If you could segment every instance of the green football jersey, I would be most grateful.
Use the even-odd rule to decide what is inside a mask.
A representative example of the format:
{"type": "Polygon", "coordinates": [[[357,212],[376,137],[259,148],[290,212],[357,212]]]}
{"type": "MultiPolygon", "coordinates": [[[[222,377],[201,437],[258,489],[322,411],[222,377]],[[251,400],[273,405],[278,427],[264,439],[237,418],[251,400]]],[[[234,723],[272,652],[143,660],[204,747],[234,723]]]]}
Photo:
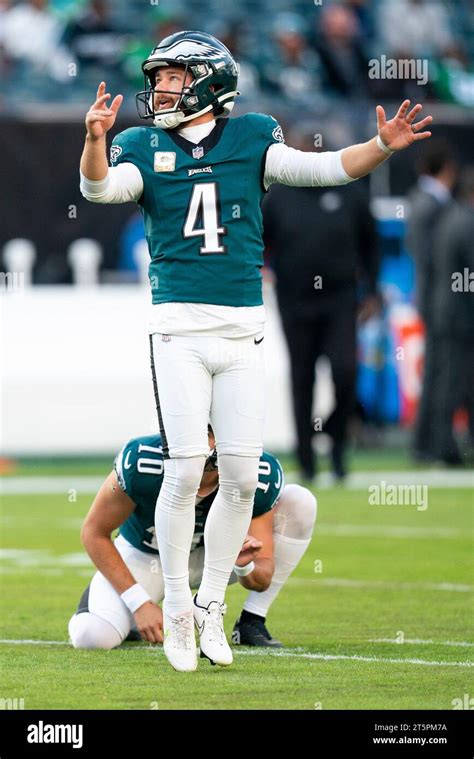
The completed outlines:
{"type": "Polygon", "coordinates": [[[177,131],[151,127],[135,127],[125,130],[114,138],[111,149],[111,166],[126,162],[134,163],[142,174],[144,189],[138,203],[144,215],[145,231],[151,259],[149,271],[153,303],[176,302],[193,302],[242,307],[262,305],[262,278],[263,254],[261,202],[265,193],[263,177],[267,149],[274,143],[283,142],[282,130],[273,117],[256,113],[249,113],[239,117],[218,119],[210,134],[196,145],[179,135],[177,131]]]}
{"type": "MultiPolygon", "coordinates": [[[[133,501],[136,508],[120,528],[120,534],[137,549],[149,553],[158,554],[154,522],[156,502],[162,485],[164,468],[160,435],[133,438],[124,446],[115,459],[114,467],[120,487],[133,501]]],[[[282,468],[278,460],[265,450],[260,458],[258,474],[258,484],[254,501],[252,518],[258,517],[271,510],[280,496],[284,486],[284,477],[282,468]]],[[[192,551],[204,544],[203,538],[204,528],[209,511],[217,493],[217,489],[197,503],[196,510],[195,527],[192,545],[192,551]]]]}

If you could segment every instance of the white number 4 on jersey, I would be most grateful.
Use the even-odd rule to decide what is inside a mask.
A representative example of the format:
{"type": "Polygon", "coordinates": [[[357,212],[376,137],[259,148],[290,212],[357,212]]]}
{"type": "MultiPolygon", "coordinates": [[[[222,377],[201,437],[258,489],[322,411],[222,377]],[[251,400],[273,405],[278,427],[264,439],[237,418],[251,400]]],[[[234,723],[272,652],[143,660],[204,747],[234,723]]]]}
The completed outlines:
{"type": "Polygon", "coordinates": [[[220,245],[219,236],[226,234],[226,230],[224,226],[219,226],[218,209],[218,195],[216,182],[210,183],[197,183],[194,185],[185,223],[183,229],[183,234],[185,238],[200,236],[204,238],[204,243],[200,248],[200,254],[207,254],[226,253],[226,246],[220,245]],[[195,227],[199,214],[202,218],[203,228],[198,228],[195,227]]]}

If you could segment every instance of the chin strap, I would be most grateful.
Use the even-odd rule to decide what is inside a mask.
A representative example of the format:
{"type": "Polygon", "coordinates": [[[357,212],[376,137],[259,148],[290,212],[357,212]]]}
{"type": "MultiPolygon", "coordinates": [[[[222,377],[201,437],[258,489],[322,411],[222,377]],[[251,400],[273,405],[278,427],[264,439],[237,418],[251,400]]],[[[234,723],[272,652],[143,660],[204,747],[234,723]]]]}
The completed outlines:
{"type": "Polygon", "coordinates": [[[183,114],[179,112],[174,112],[176,113],[172,113],[160,116],[155,116],[153,120],[156,127],[157,126],[166,129],[171,129],[177,127],[183,120],[183,114]]]}

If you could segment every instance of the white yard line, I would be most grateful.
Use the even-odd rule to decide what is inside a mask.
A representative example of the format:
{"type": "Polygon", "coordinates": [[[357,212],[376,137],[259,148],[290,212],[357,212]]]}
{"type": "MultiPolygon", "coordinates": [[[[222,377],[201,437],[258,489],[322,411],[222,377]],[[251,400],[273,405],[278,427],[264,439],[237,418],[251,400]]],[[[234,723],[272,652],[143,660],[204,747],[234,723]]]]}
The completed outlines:
{"type": "MultiPolygon", "coordinates": [[[[465,667],[470,668],[474,667],[474,662],[464,661],[438,661],[418,659],[373,657],[358,655],[338,655],[308,652],[303,649],[281,649],[277,650],[261,649],[240,649],[233,647],[233,653],[239,656],[258,656],[292,658],[300,658],[313,660],[334,661],[344,660],[349,661],[359,661],[367,663],[380,663],[409,664],[441,667],[446,666],[465,667]]],[[[11,645],[46,645],[71,646],[68,641],[55,641],[20,639],[0,639],[0,644],[11,645]]],[[[147,645],[142,647],[145,651],[163,655],[162,649],[147,645]]]]}
{"type": "Polygon", "coordinates": [[[315,531],[315,536],[319,535],[343,537],[361,537],[415,539],[430,539],[434,538],[451,539],[470,539],[469,533],[462,529],[445,527],[437,527],[385,525],[378,525],[334,524],[316,522],[315,531]]]}
{"type": "MultiPolygon", "coordinates": [[[[12,574],[19,570],[33,569],[40,574],[59,574],[67,567],[88,574],[94,571],[93,563],[85,552],[77,552],[60,555],[53,554],[47,549],[0,549],[0,574],[12,574]]],[[[347,578],[324,578],[315,573],[314,577],[298,578],[290,577],[287,582],[291,585],[310,586],[340,587],[354,589],[393,590],[397,591],[412,590],[426,590],[448,592],[469,592],[474,589],[474,585],[453,583],[404,582],[377,580],[366,580],[347,578]]]]}
{"type": "MultiPolygon", "coordinates": [[[[315,530],[315,534],[321,536],[390,538],[411,539],[430,539],[434,538],[449,539],[470,539],[469,534],[461,528],[390,525],[338,524],[327,523],[318,521],[315,530]]],[[[71,529],[79,531],[84,521],[84,517],[56,517],[52,515],[39,515],[29,514],[27,518],[13,515],[0,515],[0,525],[5,529],[17,529],[25,526],[25,520],[30,524],[50,525],[58,529],[71,529]]]]}
{"type": "Polygon", "coordinates": [[[95,494],[103,482],[107,473],[103,477],[85,476],[77,476],[73,475],[67,476],[59,476],[5,477],[0,479],[0,495],[39,494],[64,494],[66,498],[71,490],[76,490],[78,494],[95,494]]]}
{"type": "MultiPolygon", "coordinates": [[[[431,666],[450,666],[465,667],[469,668],[474,667],[474,662],[458,662],[436,661],[419,659],[391,658],[371,657],[359,655],[336,655],[319,653],[303,652],[295,652],[288,650],[281,649],[278,651],[273,651],[265,652],[265,655],[272,656],[292,657],[329,661],[342,660],[359,661],[371,663],[397,663],[431,666]]],[[[261,653],[253,650],[234,650],[234,653],[241,655],[261,655],[261,653]]]]}
{"type": "Polygon", "coordinates": [[[0,639],[0,644],[17,645],[49,645],[68,646],[72,645],[67,641],[50,641],[44,640],[22,639],[0,639]]]}
{"type": "MultiPolygon", "coordinates": [[[[366,490],[370,487],[383,481],[388,485],[425,485],[432,488],[472,488],[474,484],[474,474],[470,471],[453,471],[441,469],[437,470],[389,470],[357,471],[349,473],[340,491],[343,495],[344,490],[366,490]]],[[[331,489],[335,486],[334,479],[329,472],[322,472],[315,481],[315,491],[331,489]]],[[[300,474],[295,470],[285,470],[285,478],[287,483],[300,481],[300,474]]]]}
{"type": "Polygon", "coordinates": [[[70,517],[56,517],[50,514],[33,514],[29,513],[27,516],[7,515],[6,514],[0,515],[0,526],[4,529],[13,529],[24,528],[26,521],[29,526],[50,526],[60,530],[69,529],[80,531],[84,521],[84,516],[70,517]]]}
{"type": "Polygon", "coordinates": [[[417,583],[389,581],[379,581],[361,580],[345,578],[328,578],[324,579],[315,574],[315,578],[294,578],[290,577],[287,581],[290,585],[311,585],[315,586],[316,583],[324,586],[337,587],[344,587],[356,589],[364,589],[368,588],[382,590],[426,590],[456,592],[470,592],[474,589],[473,585],[466,584],[444,583],[429,583],[423,582],[417,583]]]}
{"type": "MultiPolygon", "coordinates": [[[[63,567],[44,567],[40,566],[34,568],[34,574],[38,576],[51,577],[63,577],[67,569],[63,567]]],[[[75,576],[84,577],[91,580],[95,570],[92,564],[89,569],[71,568],[75,576]]],[[[23,571],[28,571],[27,569],[13,566],[0,567],[0,576],[5,575],[17,575],[23,571]]]]}
{"type": "MultiPolygon", "coordinates": [[[[474,474],[470,471],[428,470],[398,470],[394,471],[377,470],[353,472],[349,474],[343,488],[340,489],[341,497],[345,490],[367,490],[369,487],[384,481],[388,484],[401,485],[424,485],[434,488],[472,488],[474,484],[474,474]]],[[[76,489],[79,494],[89,494],[97,492],[105,477],[105,472],[103,477],[78,475],[60,476],[37,476],[1,477],[0,482],[0,495],[25,494],[67,494],[72,489],[76,489]]],[[[334,487],[334,481],[329,472],[324,472],[319,477],[316,486],[316,490],[322,490],[334,487]]],[[[286,481],[298,480],[297,472],[286,470],[286,481]]]]}
{"type": "Polygon", "coordinates": [[[430,639],[412,639],[404,638],[402,641],[397,639],[389,638],[382,638],[378,639],[369,639],[369,642],[374,643],[387,643],[401,645],[407,644],[420,645],[431,645],[455,647],[474,647],[474,643],[465,641],[437,641],[430,639]]]}
{"type": "Polygon", "coordinates": [[[54,555],[47,549],[14,549],[0,548],[0,562],[5,565],[0,568],[19,567],[62,567],[66,566],[71,567],[93,567],[92,563],[88,555],[84,552],[77,552],[60,555],[54,555]]]}

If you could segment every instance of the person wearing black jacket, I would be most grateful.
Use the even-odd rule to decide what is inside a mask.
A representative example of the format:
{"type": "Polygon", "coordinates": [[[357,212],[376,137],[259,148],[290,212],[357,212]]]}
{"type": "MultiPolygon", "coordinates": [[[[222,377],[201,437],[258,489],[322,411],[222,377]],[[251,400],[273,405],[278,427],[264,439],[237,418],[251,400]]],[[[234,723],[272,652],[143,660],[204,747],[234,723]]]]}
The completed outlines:
{"type": "Polygon", "coordinates": [[[378,264],[375,223],[370,211],[366,194],[351,183],[343,187],[327,188],[292,188],[281,185],[273,187],[263,204],[264,238],[270,253],[270,263],[276,274],[276,292],[290,359],[293,409],[297,439],[296,453],[303,477],[311,480],[316,472],[316,461],[312,446],[315,426],[312,414],[315,362],[323,354],[330,360],[337,405],[322,429],[333,439],[331,462],[334,475],[340,480],[346,475],[345,454],[348,422],[355,406],[357,290],[360,279],[364,280],[365,292],[364,311],[372,310],[376,302],[376,283],[378,264]]]}
{"type": "Polygon", "coordinates": [[[459,197],[451,202],[443,214],[437,227],[434,245],[433,296],[436,306],[432,319],[432,328],[439,366],[434,392],[433,404],[435,415],[431,448],[436,459],[448,463],[463,463],[463,459],[453,432],[453,419],[455,411],[463,406],[468,411],[470,442],[474,442],[474,286],[474,165],[463,169],[459,183],[459,197]]]}
{"type": "MultiPolygon", "coordinates": [[[[452,190],[456,177],[456,168],[450,144],[442,138],[438,138],[425,148],[417,166],[419,177],[417,184],[410,192],[408,196],[411,208],[407,226],[406,245],[415,263],[416,287],[416,305],[425,325],[425,350],[423,383],[414,434],[413,449],[414,457],[420,462],[436,460],[438,456],[434,443],[436,435],[435,430],[439,417],[435,399],[439,374],[443,370],[441,365],[442,359],[437,343],[434,327],[434,322],[438,309],[438,296],[434,291],[437,229],[443,215],[452,201],[452,190]]],[[[446,463],[459,463],[459,456],[454,451],[447,457],[446,463]]]]}

